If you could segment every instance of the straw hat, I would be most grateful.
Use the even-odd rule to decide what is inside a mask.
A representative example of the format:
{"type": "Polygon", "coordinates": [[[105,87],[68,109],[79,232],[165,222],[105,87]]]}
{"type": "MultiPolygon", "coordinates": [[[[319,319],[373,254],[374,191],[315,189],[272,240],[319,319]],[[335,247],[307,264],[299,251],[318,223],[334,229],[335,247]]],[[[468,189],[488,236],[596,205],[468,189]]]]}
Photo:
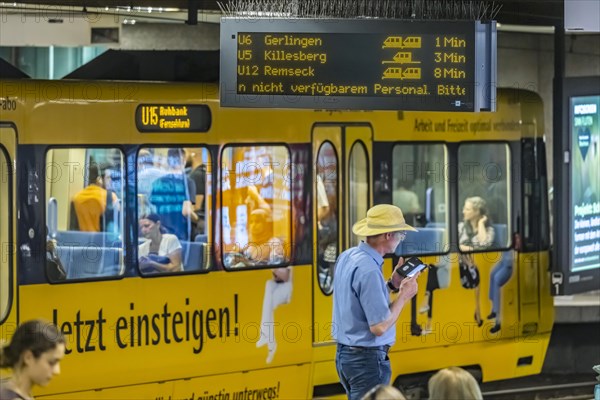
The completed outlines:
{"type": "Polygon", "coordinates": [[[387,204],[381,204],[370,208],[367,212],[367,217],[355,223],[352,229],[354,234],[361,236],[372,236],[390,232],[406,230],[417,231],[416,229],[406,223],[401,209],[395,206],[387,204]]]}

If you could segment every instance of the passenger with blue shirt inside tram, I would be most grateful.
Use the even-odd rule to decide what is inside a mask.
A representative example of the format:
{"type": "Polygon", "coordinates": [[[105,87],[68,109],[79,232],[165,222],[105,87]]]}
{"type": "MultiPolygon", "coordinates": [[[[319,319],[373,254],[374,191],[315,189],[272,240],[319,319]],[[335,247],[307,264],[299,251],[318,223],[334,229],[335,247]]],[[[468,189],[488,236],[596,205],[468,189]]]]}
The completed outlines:
{"type": "Polygon", "coordinates": [[[196,195],[196,188],[194,182],[186,175],[184,170],[185,160],[185,154],[182,148],[168,148],[167,158],[169,170],[166,174],[153,181],[149,198],[155,213],[159,215],[163,227],[167,232],[175,235],[180,240],[188,241],[193,240],[192,224],[191,213],[193,213],[193,205],[196,195]]]}
{"type": "Polygon", "coordinates": [[[404,306],[417,292],[418,286],[416,281],[418,274],[404,279],[396,271],[405,263],[401,257],[390,279],[386,283],[381,270],[385,254],[393,253],[398,245],[405,237],[407,230],[416,230],[406,223],[402,211],[394,205],[380,204],[369,209],[366,218],[353,225],[353,233],[367,238],[357,246],[349,249],[339,256],[335,272],[333,302],[333,336],[337,342],[336,367],[341,382],[350,400],[359,399],[372,388],[379,384],[388,384],[391,377],[391,370],[388,354],[389,347],[394,344],[396,335],[396,323],[404,306]],[[390,292],[398,294],[390,303],[389,298],[390,292]]]}

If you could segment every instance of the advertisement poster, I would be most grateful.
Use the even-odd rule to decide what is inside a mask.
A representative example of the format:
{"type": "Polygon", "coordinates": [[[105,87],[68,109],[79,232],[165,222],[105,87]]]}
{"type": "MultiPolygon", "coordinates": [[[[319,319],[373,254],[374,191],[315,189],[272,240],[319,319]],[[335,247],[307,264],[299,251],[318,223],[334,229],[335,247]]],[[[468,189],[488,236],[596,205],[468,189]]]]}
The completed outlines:
{"type": "Polygon", "coordinates": [[[600,169],[599,147],[600,135],[600,96],[586,96],[584,97],[571,97],[570,102],[570,127],[572,144],[571,195],[571,213],[572,217],[571,228],[571,271],[575,272],[593,269],[600,267],[600,169]]]}

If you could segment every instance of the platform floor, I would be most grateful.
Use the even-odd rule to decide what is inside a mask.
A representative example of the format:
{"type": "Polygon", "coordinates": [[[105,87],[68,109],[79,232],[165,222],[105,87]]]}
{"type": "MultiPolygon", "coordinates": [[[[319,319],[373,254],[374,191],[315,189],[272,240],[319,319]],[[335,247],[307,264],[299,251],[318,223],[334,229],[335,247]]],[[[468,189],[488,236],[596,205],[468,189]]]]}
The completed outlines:
{"type": "Polygon", "coordinates": [[[555,323],[559,324],[566,323],[589,323],[600,322],[600,290],[581,294],[569,296],[559,296],[554,298],[555,312],[555,323]]]}

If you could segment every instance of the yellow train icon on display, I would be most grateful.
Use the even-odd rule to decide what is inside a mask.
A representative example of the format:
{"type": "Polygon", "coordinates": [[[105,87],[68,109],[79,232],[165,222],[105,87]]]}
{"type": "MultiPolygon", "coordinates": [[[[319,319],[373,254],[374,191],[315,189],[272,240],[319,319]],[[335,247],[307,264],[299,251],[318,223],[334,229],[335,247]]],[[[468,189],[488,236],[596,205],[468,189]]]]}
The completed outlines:
{"type": "Polygon", "coordinates": [[[404,68],[398,67],[388,67],[383,73],[382,79],[397,79],[401,80],[412,79],[421,79],[421,68],[415,67],[404,68]]]}
{"type": "Polygon", "coordinates": [[[414,60],[412,58],[413,54],[410,52],[397,52],[392,59],[393,60],[386,60],[382,61],[382,64],[420,64],[420,61],[414,60]]]}
{"type": "Polygon", "coordinates": [[[421,37],[417,36],[409,36],[405,37],[399,36],[390,36],[385,39],[382,47],[383,49],[390,48],[398,48],[402,49],[411,48],[421,48],[421,37]]]}

